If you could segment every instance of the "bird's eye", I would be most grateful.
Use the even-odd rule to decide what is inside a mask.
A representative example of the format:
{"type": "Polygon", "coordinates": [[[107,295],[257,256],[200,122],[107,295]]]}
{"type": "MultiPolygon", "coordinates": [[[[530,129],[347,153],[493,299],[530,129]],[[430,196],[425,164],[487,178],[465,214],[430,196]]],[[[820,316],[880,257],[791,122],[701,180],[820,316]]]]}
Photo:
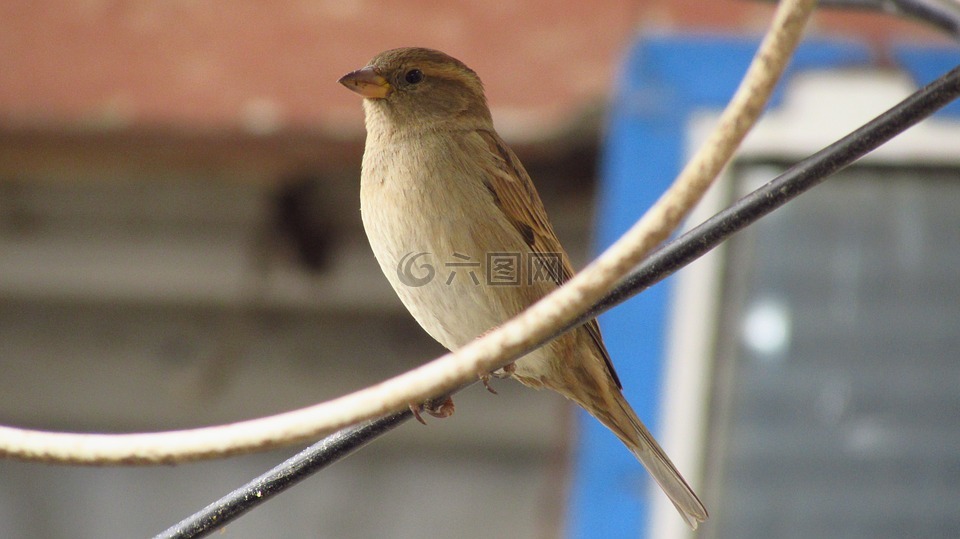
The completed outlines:
{"type": "Polygon", "coordinates": [[[424,76],[421,70],[417,69],[411,69],[406,73],[404,77],[406,82],[410,84],[418,84],[423,80],[424,76]]]}

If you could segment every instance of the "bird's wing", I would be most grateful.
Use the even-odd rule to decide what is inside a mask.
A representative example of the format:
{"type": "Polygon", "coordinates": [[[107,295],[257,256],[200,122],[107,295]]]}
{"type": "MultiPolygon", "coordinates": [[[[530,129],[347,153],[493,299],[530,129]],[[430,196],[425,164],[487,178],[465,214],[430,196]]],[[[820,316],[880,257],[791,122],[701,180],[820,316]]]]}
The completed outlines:
{"type": "MultiPolygon", "coordinates": [[[[559,256],[560,263],[552,276],[557,284],[561,285],[575,275],[568,257],[549,222],[544,207],[531,179],[514,153],[495,132],[484,130],[475,131],[485,142],[494,158],[498,169],[484,181],[496,203],[508,220],[518,231],[533,253],[544,256],[544,261],[559,256]]],[[[622,388],[620,381],[602,339],[597,321],[592,320],[583,325],[593,341],[617,387],[622,388]]]]}

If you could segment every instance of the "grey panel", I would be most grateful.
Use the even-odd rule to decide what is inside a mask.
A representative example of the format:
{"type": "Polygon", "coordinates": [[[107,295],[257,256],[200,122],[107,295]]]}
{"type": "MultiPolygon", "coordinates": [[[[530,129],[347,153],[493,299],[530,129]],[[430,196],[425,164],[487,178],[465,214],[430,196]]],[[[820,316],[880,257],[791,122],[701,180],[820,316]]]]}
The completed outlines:
{"type": "MultiPolygon", "coordinates": [[[[817,188],[733,239],[727,256],[724,307],[721,324],[708,474],[713,523],[708,527],[713,537],[841,537],[848,538],[957,537],[960,523],[960,171],[944,169],[879,168],[855,167],[817,188]]],[[[770,166],[743,167],[736,172],[745,188],[759,178],[770,179],[770,166]]]]}

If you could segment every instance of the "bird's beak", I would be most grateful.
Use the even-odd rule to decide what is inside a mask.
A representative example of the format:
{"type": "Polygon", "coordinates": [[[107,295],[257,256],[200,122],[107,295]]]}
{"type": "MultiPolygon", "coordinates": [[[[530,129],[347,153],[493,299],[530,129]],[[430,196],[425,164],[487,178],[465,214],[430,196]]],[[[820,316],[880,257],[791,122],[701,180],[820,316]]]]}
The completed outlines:
{"type": "Polygon", "coordinates": [[[366,98],[381,99],[388,97],[392,93],[393,88],[385,78],[379,74],[377,69],[372,66],[368,66],[361,69],[351,72],[340,78],[338,82],[342,84],[347,88],[366,98]]]}

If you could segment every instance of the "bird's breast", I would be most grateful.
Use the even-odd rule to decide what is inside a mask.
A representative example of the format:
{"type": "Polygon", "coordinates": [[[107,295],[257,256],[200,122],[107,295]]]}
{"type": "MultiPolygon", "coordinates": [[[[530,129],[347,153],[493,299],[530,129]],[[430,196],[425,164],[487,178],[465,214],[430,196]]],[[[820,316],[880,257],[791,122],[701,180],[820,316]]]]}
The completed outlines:
{"type": "Polygon", "coordinates": [[[523,239],[498,208],[484,182],[484,166],[454,141],[419,136],[408,141],[387,144],[369,139],[364,155],[361,182],[361,215],[371,246],[382,270],[404,304],[425,330],[447,348],[456,348],[511,317],[545,293],[545,284],[520,282],[521,272],[529,254],[523,239]]]}

